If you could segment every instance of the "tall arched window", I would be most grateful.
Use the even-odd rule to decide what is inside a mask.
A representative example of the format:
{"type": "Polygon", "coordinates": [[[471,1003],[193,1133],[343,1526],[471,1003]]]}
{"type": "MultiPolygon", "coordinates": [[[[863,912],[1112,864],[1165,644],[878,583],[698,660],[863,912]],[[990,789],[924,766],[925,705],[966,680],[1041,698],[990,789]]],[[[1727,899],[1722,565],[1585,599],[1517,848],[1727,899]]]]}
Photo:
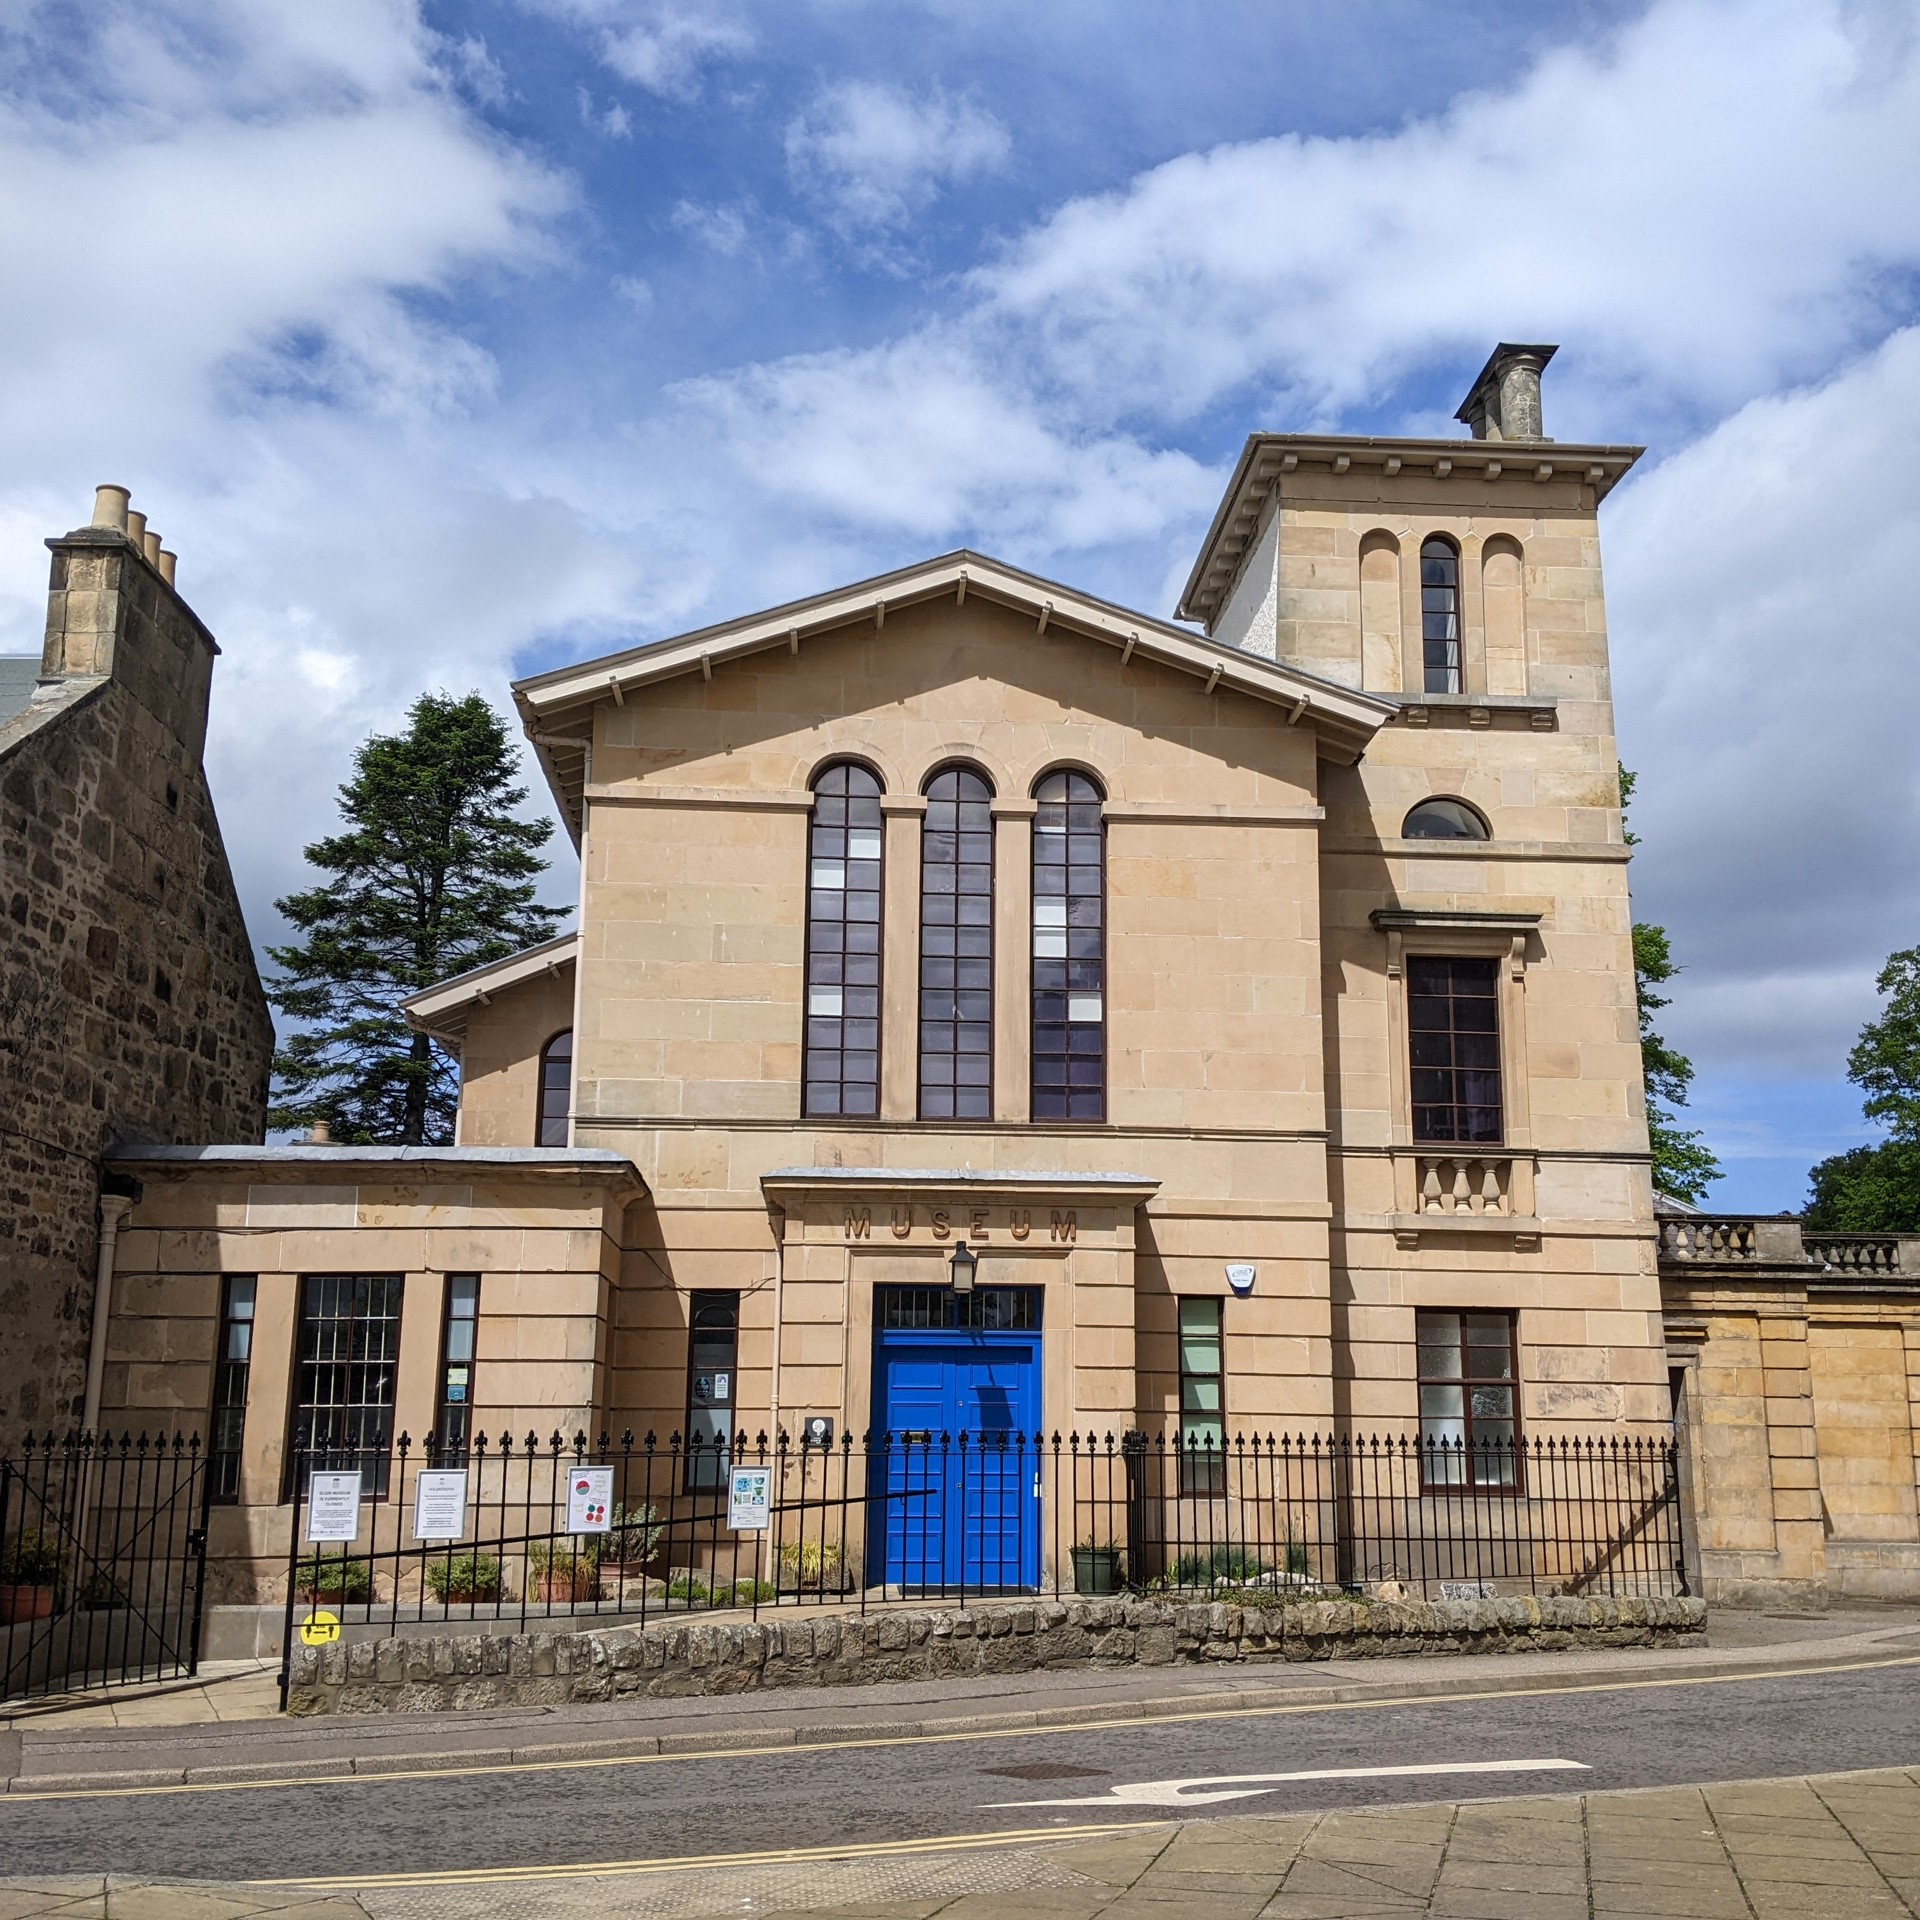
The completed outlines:
{"type": "Polygon", "coordinates": [[[969,768],[948,768],[929,781],[922,841],[919,1040],[919,1114],[924,1119],[990,1118],[993,1009],[993,858],[992,788],[982,775],[969,768]]]}
{"type": "Polygon", "coordinates": [[[1451,541],[1435,535],[1422,543],[1420,559],[1423,636],[1424,690],[1430,693],[1457,693],[1462,691],[1458,551],[1451,541]]]}
{"type": "Polygon", "coordinates": [[[1033,1119],[1102,1120],[1105,1114],[1104,856],[1101,790],[1090,777],[1074,771],[1047,775],[1037,786],[1033,850],[1031,1109],[1033,1119]]]}
{"type": "Polygon", "coordinates": [[[805,1115],[871,1117],[878,1113],[883,822],[878,778],[863,766],[844,762],[825,769],[814,782],[814,805],[810,822],[804,1086],[805,1115]]]}
{"type": "Polygon", "coordinates": [[[539,1099],[536,1145],[563,1147],[568,1145],[573,1044],[572,1030],[565,1030],[553,1036],[542,1050],[540,1061],[539,1099]]]}

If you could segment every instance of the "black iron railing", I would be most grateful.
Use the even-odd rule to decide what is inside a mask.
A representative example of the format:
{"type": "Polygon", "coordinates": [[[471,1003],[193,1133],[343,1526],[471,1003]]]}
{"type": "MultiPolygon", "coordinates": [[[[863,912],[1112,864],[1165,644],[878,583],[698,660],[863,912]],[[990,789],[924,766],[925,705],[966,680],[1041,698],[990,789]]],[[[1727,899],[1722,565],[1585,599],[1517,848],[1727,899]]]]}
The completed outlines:
{"type": "Polygon", "coordinates": [[[408,1440],[348,1465],[353,1450],[329,1444],[295,1455],[287,1604],[288,1641],[317,1610],[348,1626],[509,1622],[515,1631],[561,1616],[629,1619],[811,1605],[854,1607],[930,1595],[958,1604],[994,1593],[1258,1593],[1282,1599],[1400,1585],[1425,1598],[1557,1593],[1685,1593],[1677,1466],[1671,1440],[1607,1436],[1482,1445],[1346,1436],[1248,1436],[1217,1446],[1180,1435],[1081,1436],[910,1432],[812,1446],[783,1437],[688,1445],[679,1437],[480,1437],[456,1456],[408,1440]]]}
{"type": "Polygon", "coordinates": [[[195,1671],[204,1585],[207,1467],[197,1436],[138,1434],[29,1438],[13,1457],[0,1458],[0,1699],[76,1688],[169,1678],[195,1671]]]}

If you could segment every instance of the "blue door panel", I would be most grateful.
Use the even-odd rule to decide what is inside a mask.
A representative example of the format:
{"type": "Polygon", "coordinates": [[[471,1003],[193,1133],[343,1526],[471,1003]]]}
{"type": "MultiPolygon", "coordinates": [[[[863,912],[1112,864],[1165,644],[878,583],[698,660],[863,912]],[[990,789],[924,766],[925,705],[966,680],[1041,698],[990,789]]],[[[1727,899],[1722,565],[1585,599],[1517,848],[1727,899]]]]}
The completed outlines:
{"type": "Polygon", "coordinates": [[[870,1530],[874,1551],[870,1577],[907,1588],[1030,1588],[1039,1585],[1040,1504],[1035,1436],[1041,1425],[1039,1336],[1028,1333],[915,1331],[886,1331],[877,1336],[874,1387],[875,1429],[893,1437],[875,1471],[872,1493],[885,1502],[885,1525],[870,1530]]]}

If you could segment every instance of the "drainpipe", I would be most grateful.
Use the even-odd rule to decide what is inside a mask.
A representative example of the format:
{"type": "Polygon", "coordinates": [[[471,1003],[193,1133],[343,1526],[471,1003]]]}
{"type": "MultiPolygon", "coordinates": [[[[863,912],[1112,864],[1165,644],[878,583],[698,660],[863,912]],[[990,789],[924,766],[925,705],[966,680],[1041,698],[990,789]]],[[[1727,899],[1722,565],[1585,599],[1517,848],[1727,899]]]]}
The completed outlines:
{"type": "Polygon", "coordinates": [[[783,1330],[784,1229],[786,1214],[784,1209],[776,1207],[769,1210],[775,1233],[774,1319],[770,1400],[770,1429],[777,1447],[781,1416],[781,1374],[783,1330]]]}
{"type": "Polygon", "coordinates": [[[102,1194],[99,1200],[100,1225],[89,1355],[82,1422],[82,1434],[97,1434],[103,1386],[113,1271],[118,1235],[123,1221],[133,1202],[126,1195],[102,1194]]]}

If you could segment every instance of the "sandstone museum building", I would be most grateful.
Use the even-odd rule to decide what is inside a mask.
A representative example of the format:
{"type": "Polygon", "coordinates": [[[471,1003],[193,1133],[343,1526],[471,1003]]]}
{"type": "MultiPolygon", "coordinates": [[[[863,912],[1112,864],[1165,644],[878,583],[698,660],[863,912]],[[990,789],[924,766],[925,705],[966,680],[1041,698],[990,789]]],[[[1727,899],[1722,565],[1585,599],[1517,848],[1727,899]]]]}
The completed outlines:
{"type": "MultiPolygon", "coordinates": [[[[1685,1341],[1670,1356],[1644,1107],[1597,516],[1639,449],[1546,440],[1539,411],[1544,347],[1501,347],[1460,411],[1471,435],[1419,440],[1258,433],[1248,441],[1170,623],[967,551],[520,682],[514,698],[582,866],[577,932],[416,996],[408,1016],[462,1063],[458,1140],[446,1148],[357,1148],[149,1128],[112,1154],[111,1311],[96,1387],[102,1423],[208,1433],[212,1557],[230,1599],[284,1592],[300,1445],[461,1457],[492,1437],[631,1435],[686,1454],[648,1492],[663,1508],[714,1485],[706,1455],[782,1434],[840,1452],[866,1434],[1066,1436],[1069,1446],[1141,1432],[1224,1449],[1239,1436],[1374,1436],[1453,1453],[1452,1485],[1525,1499],[1511,1464],[1523,1447],[1670,1439],[1678,1389],[1710,1362],[1711,1258],[1696,1266],[1685,1341]]],[[[1045,1581],[1067,1532],[1039,1475],[967,1522],[958,1551],[1045,1581]]],[[[1766,1584],[1799,1512],[1762,1439],[1753,1541],[1699,1534],[1708,1576],[1766,1584]]],[[[869,1584],[898,1584],[906,1546],[876,1530],[858,1551],[869,1584]]],[[[1713,1454],[1713,1407],[1689,1416],[1713,1454]]]]}

